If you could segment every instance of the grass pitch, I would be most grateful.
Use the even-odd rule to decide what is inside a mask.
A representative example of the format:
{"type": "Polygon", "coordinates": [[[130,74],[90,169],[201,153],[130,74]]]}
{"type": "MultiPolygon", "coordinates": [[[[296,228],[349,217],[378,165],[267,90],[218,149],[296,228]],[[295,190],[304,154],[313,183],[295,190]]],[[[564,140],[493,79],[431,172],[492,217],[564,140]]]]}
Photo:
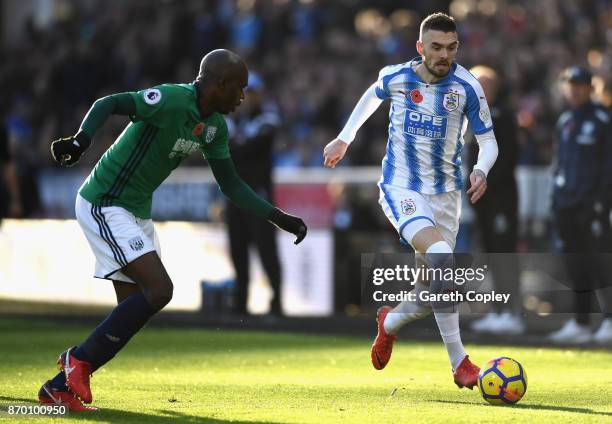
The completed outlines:
{"type": "Polygon", "coordinates": [[[5,412],[8,404],[34,404],[39,386],[57,372],[54,363],[58,354],[67,347],[82,340],[92,328],[79,326],[59,328],[56,324],[0,319],[0,421],[21,422],[43,422],[200,423],[303,423],[368,422],[383,423],[416,422],[471,423],[612,422],[612,351],[596,351],[468,345],[467,349],[476,364],[500,355],[513,357],[524,365],[530,383],[522,402],[514,406],[494,407],[484,402],[477,390],[458,389],[453,383],[443,343],[401,341],[396,345],[392,360],[384,371],[375,371],[370,364],[370,340],[365,338],[324,337],[256,332],[216,331],[146,328],[109,364],[97,372],[92,379],[94,404],[103,410],[95,414],[75,414],[59,418],[36,418],[29,416],[10,416],[5,412]]]}

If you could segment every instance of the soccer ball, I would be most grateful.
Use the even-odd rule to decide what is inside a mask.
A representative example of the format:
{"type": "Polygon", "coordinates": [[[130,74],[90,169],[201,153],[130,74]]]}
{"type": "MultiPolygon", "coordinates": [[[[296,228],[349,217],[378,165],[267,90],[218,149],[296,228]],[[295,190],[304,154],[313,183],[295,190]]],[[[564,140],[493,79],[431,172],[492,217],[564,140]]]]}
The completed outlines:
{"type": "Polygon", "coordinates": [[[495,405],[512,404],[518,402],[523,396],[527,389],[527,375],[522,365],[516,360],[506,357],[500,357],[488,361],[481,369],[478,380],[478,385],[484,399],[488,402],[495,405]]]}

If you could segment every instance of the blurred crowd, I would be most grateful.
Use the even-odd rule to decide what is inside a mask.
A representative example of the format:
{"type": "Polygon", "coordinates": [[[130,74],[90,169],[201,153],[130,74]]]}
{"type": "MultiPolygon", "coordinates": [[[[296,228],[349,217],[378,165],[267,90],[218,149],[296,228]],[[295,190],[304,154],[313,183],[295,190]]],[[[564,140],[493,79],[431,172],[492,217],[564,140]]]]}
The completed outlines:
{"type": "MultiPolygon", "coordinates": [[[[610,82],[605,79],[612,69],[612,2],[608,0],[500,0],[433,0],[425,2],[342,0],[333,1],[309,0],[54,0],[49,15],[43,18],[33,15],[25,20],[18,35],[5,39],[0,52],[1,110],[22,175],[52,164],[48,152],[50,140],[75,133],[84,114],[95,99],[115,92],[141,89],[165,82],[192,82],[203,54],[217,47],[231,48],[244,56],[250,68],[260,73],[266,82],[267,96],[278,104],[284,122],[275,146],[274,163],[278,167],[321,166],[323,146],[337,135],[362,92],[376,79],[379,69],[388,64],[404,62],[417,55],[414,45],[421,19],[435,10],[449,11],[458,21],[461,44],[458,61],[467,68],[480,63],[498,69],[504,82],[503,90],[515,111],[520,131],[519,165],[545,165],[551,161],[554,124],[562,103],[557,84],[559,72],[568,65],[579,64],[589,67],[596,76],[596,91],[601,100],[610,104],[610,82]]],[[[360,132],[344,165],[378,165],[383,157],[386,143],[387,107],[381,107],[360,132]]],[[[125,123],[124,119],[116,118],[97,135],[93,151],[78,166],[90,168],[125,123]]],[[[9,7],[4,7],[3,21],[11,19],[9,7]]]]}

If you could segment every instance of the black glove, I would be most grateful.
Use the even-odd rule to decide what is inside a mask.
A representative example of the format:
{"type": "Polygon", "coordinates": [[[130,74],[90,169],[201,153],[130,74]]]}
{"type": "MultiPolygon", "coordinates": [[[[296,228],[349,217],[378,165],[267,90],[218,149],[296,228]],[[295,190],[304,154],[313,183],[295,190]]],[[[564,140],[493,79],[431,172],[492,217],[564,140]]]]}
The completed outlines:
{"type": "Polygon", "coordinates": [[[292,233],[297,236],[294,244],[299,244],[305,237],[307,233],[307,226],[301,218],[288,214],[275,207],[268,218],[268,221],[275,225],[279,228],[288,232],[292,233]]]}
{"type": "Polygon", "coordinates": [[[77,163],[84,151],[88,148],[91,143],[90,139],[84,132],[79,132],[77,135],[53,141],[51,145],[51,153],[54,160],[62,166],[69,167],[77,163]]]}

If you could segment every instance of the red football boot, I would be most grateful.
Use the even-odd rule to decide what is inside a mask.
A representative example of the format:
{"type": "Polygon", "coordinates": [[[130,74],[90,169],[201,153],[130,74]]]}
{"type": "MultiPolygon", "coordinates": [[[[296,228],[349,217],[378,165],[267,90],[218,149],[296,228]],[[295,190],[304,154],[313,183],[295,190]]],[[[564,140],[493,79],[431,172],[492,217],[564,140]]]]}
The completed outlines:
{"type": "Polygon", "coordinates": [[[47,381],[40,389],[38,395],[39,401],[41,405],[49,405],[66,406],[69,412],[94,412],[100,410],[97,408],[83,405],[79,399],[70,391],[60,391],[50,386],[50,381],[47,381]]]}
{"type": "Polygon", "coordinates": [[[70,352],[75,348],[73,347],[62,353],[58,359],[58,367],[64,372],[66,379],[66,384],[71,391],[82,401],[86,403],[92,403],[92,395],[90,387],[91,364],[89,362],[77,359],[70,352]]]}
{"type": "Polygon", "coordinates": [[[476,384],[477,384],[480,368],[470,362],[468,354],[462,361],[457,369],[453,371],[454,381],[459,388],[468,387],[471,391],[476,384]]]}
{"type": "Polygon", "coordinates": [[[380,370],[386,366],[390,359],[392,352],[393,344],[397,339],[396,335],[391,335],[386,332],[384,328],[384,322],[387,315],[392,309],[389,305],[378,308],[377,315],[378,332],[376,338],[373,343],[371,351],[371,360],[375,369],[380,370]]]}

